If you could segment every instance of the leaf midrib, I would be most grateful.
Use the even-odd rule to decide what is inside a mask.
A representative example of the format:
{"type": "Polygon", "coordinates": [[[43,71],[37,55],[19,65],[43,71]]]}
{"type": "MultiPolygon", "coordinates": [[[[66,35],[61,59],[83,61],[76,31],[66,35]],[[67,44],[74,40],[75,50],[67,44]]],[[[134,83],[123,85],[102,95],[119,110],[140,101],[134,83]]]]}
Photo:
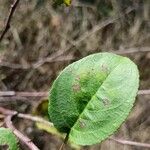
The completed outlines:
{"type": "Polygon", "coordinates": [[[102,86],[110,75],[120,64],[121,61],[125,59],[123,56],[123,58],[121,57],[119,61],[117,66],[113,68],[109,74],[108,74],[104,80],[104,82],[102,82],[102,83],[98,89],[95,93],[87,103],[84,108],[82,112],[81,112],[79,116],[76,120],[74,124],[70,129],[69,133],[67,134],[69,135],[71,130],[72,130],[80,118],[80,116],[81,116],[88,105],[97,92],[102,86]]]}

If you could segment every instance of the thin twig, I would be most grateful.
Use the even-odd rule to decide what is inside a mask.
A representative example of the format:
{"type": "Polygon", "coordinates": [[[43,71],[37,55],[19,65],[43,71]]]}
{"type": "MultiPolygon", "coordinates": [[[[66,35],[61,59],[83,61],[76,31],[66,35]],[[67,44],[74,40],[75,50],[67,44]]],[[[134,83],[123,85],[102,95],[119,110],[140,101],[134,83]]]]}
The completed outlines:
{"type": "Polygon", "coordinates": [[[14,96],[19,97],[47,97],[48,96],[48,92],[22,92],[8,91],[0,91],[0,97],[5,97],[10,96],[10,97],[14,96]]]}
{"type": "MultiPolygon", "coordinates": [[[[22,98],[31,97],[43,97],[41,98],[46,97],[48,97],[49,93],[50,92],[23,92],[9,91],[0,91],[0,98],[3,97],[3,98],[8,97],[6,98],[11,97],[12,98],[13,97],[17,99],[18,100],[22,98]]],[[[147,90],[140,90],[138,91],[138,95],[150,95],[150,89],[145,89],[147,90]]]]}
{"type": "Polygon", "coordinates": [[[5,119],[5,123],[7,127],[11,129],[14,134],[19,138],[21,142],[25,144],[30,150],[39,150],[37,146],[30,140],[32,139],[30,139],[26,136],[21,133],[20,131],[15,128],[12,122],[12,119],[13,115],[8,115],[5,119]]]}
{"type": "MultiPolygon", "coordinates": [[[[31,100],[26,97],[12,96],[0,96],[0,103],[4,103],[3,104],[10,102],[8,103],[19,101],[23,101],[21,102],[27,103],[31,100]]],[[[37,97],[36,100],[37,102],[37,97]]],[[[34,100],[34,99],[33,98],[33,100],[34,100]]]]}
{"type": "Polygon", "coordinates": [[[1,36],[0,37],[0,42],[1,42],[7,32],[8,31],[10,27],[10,23],[14,13],[18,4],[20,0],[15,0],[11,6],[7,20],[3,31],[2,32],[1,36]]]}
{"type": "Polygon", "coordinates": [[[150,95],[150,89],[146,89],[148,90],[140,90],[138,91],[138,95],[150,95]]]}
{"type": "Polygon", "coordinates": [[[109,139],[121,144],[125,145],[138,146],[139,147],[150,148],[150,144],[137,142],[125,140],[113,138],[109,138],[109,139]]]}
{"type": "MultiPolygon", "coordinates": [[[[0,59],[0,66],[5,67],[7,67],[13,69],[21,69],[25,70],[30,69],[36,69],[42,65],[46,63],[62,62],[65,61],[78,60],[75,57],[71,56],[64,56],[63,58],[63,56],[59,58],[59,56],[63,54],[64,52],[63,50],[60,54],[60,51],[56,52],[58,53],[53,53],[55,54],[49,57],[43,58],[42,58],[36,62],[32,64],[24,65],[13,63],[2,61],[0,59]],[[57,59],[54,58],[56,57],[57,59]]],[[[122,55],[128,54],[141,53],[146,53],[150,52],[150,47],[130,47],[132,48],[118,50],[114,51],[109,51],[109,52],[122,55]]],[[[70,43],[72,43],[72,46],[76,46],[76,44],[74,42],[70,41],[70,43]]],[[[67,48],[68,51],[70,47],[71,49],[71,45],[67,48]]]]}
{"type": "Polygon", "coordinates": [[[124,15],[129,13],[136,9],[135,7],[128,7],[130,8],[126,9],[126,11],[123,15],[111,17],[105,20],[101,21],[91,29],[92,30],[87,31],[79,37],[76,41],[72,41],[73,44],[74,42],[73,46],[77,46],[83,41],[89,37],[97,32],[110,24],[114,23],[115,22],[119,19],[124,15]]]}
{"type": "Polygon", "coordinates": [[[59,150],[63,150],[65,145],[67,144],[69,136],[68,132],[64,140],[64,141],[60,147],[59,150]]]}
{"type": "Polygon", "coordinates": [[[150,52],[150,47],[131,47],[133,48],[126,49],[115,51],[110,51],[110,52],[123,55],[126,54],[140,53],[150,52]]]}
{"type": "Polygon", "coordinates": [[[62,49],[59,50],[54,53],[49,57],[39,59],[36,63],[33,64],[33,68],[36,69],[44,64],[48,62],[48,63],[53,62],[57,59],[59,58],[57,57],[63,56],[61,55],[65,54],[65,52],[69,51],[72,47],[72,45],[67,46],[66,48],[62,49]]]}
{"type": "Polygon", "coordinates": [[[13,69],[23,69],[24,70],[32,68],[30,67],[32,66],[27,65],[29,66],[26,66],[19,64],[8,62],[4,61],[0,61],[0,67],[5,67],[13,69]]]}
{"type": "Polygon", "coordinates": [[[15,115],[19,118],[25,119],[37,122],[40,122],[46,124],[50,126],[53,126],[53,124],[40,117],[31,115],[30,114],[26,114],[20,113],[16,111],[11,110],[1,107],[0,108],[0,113],[4,115],[15,115]]]}
{"type": "MultiPolygon", "coordinates": [[[[62,58],[59,59],[59,58],[55,60],[54,59],[53,61],[54,57],[48,57],[46,58],[40,59],[40,60],[35,63],[34,63],[30,65],[26,66],[19,64],[12,63],[8,62],[4,62],[0,61],[0,67],[5,67],[13,69],[20,69],[24,70],[31,69],[36,69],[42,65],[46,63],[51,63],[55,62],[68,61],[77,60],[76,58],[72,57],[64,59],[62,58]]],[[[146,53],[150,52],[150,48],[148,47],[144,47],[140,48],[131,48],[123,50],[109,51],[109,52],[122,55],[128,54],[141,53],[146,53]]]]}

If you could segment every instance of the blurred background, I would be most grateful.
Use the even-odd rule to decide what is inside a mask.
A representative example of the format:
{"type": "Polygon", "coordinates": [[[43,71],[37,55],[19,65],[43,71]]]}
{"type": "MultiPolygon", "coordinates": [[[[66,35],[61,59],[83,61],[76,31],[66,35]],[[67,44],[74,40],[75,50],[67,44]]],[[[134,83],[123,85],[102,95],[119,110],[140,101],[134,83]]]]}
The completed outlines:
{"type": "MultiPolygon", "coordinates": [[[[150,0],[74,0],[71,6],[67,7],[63,5],[56,8],[51,0],[24,0],[19,2],[15,13],[11,22],[11,26],[0,45],[0,91],[28,91],[33,92],[48,91],[59,72],[69,64],[90,54],[100,52],[113,52],[128,57],[136,63],[140,71],[140,89],[150,89],[150,0]]],[[[150,143],[150,95],[138,95],[135,105],[128,118],[114,136],[118,138],[139,142],[150,143]]],[[[33,122],[26,120],[15,119],[14,122],[17,128],[26,135],[28,135],[41,150],[57,150],[61,145],[63,140],[58,136],[39,129],[33,122]]],[[[38,111],[38,115],[45,115],[46,113],[42,111],[41,101],[46,100],[46,97],[6,97],[0,97],[0,106],[18,111],[24,113],[34,113],[38,111]]],[[[80,149],[91,150],[146,150],[146,148],[132,146],[122,145],[111,140],[107,140],[99,144],[88,147],[83,147],[80,149]]],[[[0,34],[2,31],[13,0],[0,0],[0,34]]],[[[65,149],[75,149],[69,145],[65,149]]],[[[21,144],[22,149],[28,149],[22,144],[21,144]]]]}

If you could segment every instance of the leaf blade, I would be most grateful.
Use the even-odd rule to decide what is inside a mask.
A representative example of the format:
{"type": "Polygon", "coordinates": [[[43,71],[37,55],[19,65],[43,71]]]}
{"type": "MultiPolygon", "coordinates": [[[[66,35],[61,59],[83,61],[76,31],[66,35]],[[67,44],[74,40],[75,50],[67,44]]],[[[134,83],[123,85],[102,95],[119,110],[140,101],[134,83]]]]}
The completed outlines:
{"type": "Polygon", "coordinates": [[[117,129],[126,118],[133,105],[138,88],[139,80],[138,70],[136,66],[132,61],[127,58],[113,54],[107,53],[101,53],[97,54],[94,54],[84,58],[70,65],[65,69],[56,80],[53,85],[50,97],[51,101],[49,104],[49,112],[51,119],[58,130],[64,132],[69,133],[69,139],[77,144],[84,145],[88,145],[97,143],[105,139],[117,129]],[[119,117],[119,119],[115,119],[118,117],[118,113],[124,117],[119,117]],[[127,97],[128,95],[131,95],[128,100],[127,97]],[[121,114],[122,110],[127,110],[121,114]],[[107,122],[107,117],[109,119],[107,122]],[[111,123],[113,125],[111,128],[111,123]],[[98,132],[100,129],[100,133],[98,132]]]}
{"type": "Polygon", "coordinates": [[[0,147],[2,144],[2,146],[4,145],[9,146],[7,147],[11,150],[19,150],[18,143],[18,141],[16,137],[10,129],[1,127],[0,130],[0,147]]]}
{"type": "MultiPolygon", "coordinates": [[[[95,111],[92,115],[91,112],[91,108],[94,110],[93,106],[90,106],[90,104],[88,104],[89,108],[86,107],[85,112],[79,117],[86,122],[83,122],[88,125],[87,128],[85,124],[84,131],[82,131],[81,132],[80,122],[73,126],[73,130],[72,128],[70,134],[70,139],[71,139],[76,143],[80,144],[81,145],[89,145],[100,142],[115,132],[126,118],[127,117],[129,112],[133,105],[135,95],[136,92],[137,94],[137,89],[134,89],[132,86],[133,92],[129,93],[126,93],[127,97],[130,94],[132,98],[130,98],[129,99],[130,104],[126,103],[128,102],[126,98],[125,104],[123,104],[124,101],[119,104],[117,104],[118,100],[114,103],[113,103],[113,107],[107,108],[109,107],[102,106],[104,105],[102,101],[101,106],[98,102],[99,101],[98,99],[96,104],[95,102],[96,107],[99,105],[100,107],[96,109],[99,109],[100,110],[97,115],[95,111]],[[76,135],[73,133],[76,128],[80,130],[80,133],[76,133],[78,134],[76,135]],[[98,124],[94,124],[93,122],[98,122],[98,124]],[[92,116],[97,116],[96,119],[92,116]],[[133,100],[131,104],[131,102],[130,99],[132,99],[133,100]],[[89,122],[87,122],[87,117],[89,120],[89,122]],[[96,125],[98,129],[96,131],[96,125]],[[93,130],[88,130],[91,128],[93,130]],[[86,111],[89,110],[90,110],[90,112],[86,111]],[[119,118],[118,115],[121,115],[119,118]],[[92,136],[89,136],[90,133],[92,136]],[[78,138],[81,137],[82,137],[82,139],[78,138]],[[115,109],[117,109],[117,113],[116,111],[115,109]],[[95,126],[94,127],[94,128],[91,127],[95,126]],[[85,132],[83,132],[86,131],[86,135],[85,132]],[[104,109],[102,108],[105,107],[104,109]],[[108,119],[109,117],[109,121],[108,119]]],[[[119,90],[124,89],[121,87],[117,89],[118,86],[116,86],[116,88],[112,90],[109,86],[108,85],[110,85],[109,80],[110,80],[112,84],[112,80],[115,81],[115,79],[111,79],[111,77],[114,77],[114,74],[113,74],[106,80],[100,88],[99,94],[98,94],[101,99],[101,100],[105,98],[110,99],[114,102],[117,98],[122,98],[124,92],[119,90]],[[119,97],[118,93],[116,98],[116,92],[114,95],[114,91],[119,93],[121,94],[119,97]],[[112,100],[112,97],[114,97],[114,100],[112,100]],[[110,93],[112,93],[111,96],[110,95],[109,97],[110,93]],[[107,88],[106,88],[107,86],[109,87],[107,88]],[[101,98],[100,96],[101,94],[101,98]]],[[[124,80],[124,75],[123,77],[124,71],[122,71],[120,75],[123,80],[124,80]]],[[[138,86],[138,81],[135,77],[137,86],[138,86]]],[[[125,69],[131,69],[132,72],[131,66],[125,69]]],[[[130,82],[134,82],[132,79],[130,82]]],[[[118,80],[120,86],[120,79],[119,81],[118,80]]],[[[137,71],[137,75],[138,75],[138,71],[136,70],[137,71]]],[[[134,72],[132,75],[134,76],[134,72]]],[[[116,78],[117,80],[119,79],[117,78],[116,78]]],[[[92,101],[89,102],[92,103],[92,101]]]]}

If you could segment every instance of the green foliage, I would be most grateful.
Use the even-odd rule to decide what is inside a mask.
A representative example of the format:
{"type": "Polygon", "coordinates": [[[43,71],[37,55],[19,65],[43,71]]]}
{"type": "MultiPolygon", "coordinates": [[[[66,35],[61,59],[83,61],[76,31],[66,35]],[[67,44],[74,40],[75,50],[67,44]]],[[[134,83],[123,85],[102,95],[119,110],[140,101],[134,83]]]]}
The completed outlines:
{"type": "Polygon", "coordinates": [[[77,144],[82,145],[89,145],[98,143],[105,139],[116,131],[123,122],[127,117],[130,111],[133,106],[138,89],[139,83],[139,75],[137,67],[132,61],[125,57],[109,53],[100,53],[96,54],[90,55],[72,64],[65,68],[54,82],[50,93],[49,102],[49,115],[51,120],[59,131],[67,133],[69,135],[69,139],[77,144]]]}
{"type": "Polygon", "coordinates": [[[56,7],[62,4],[64,4],[68,6],[71,4],[71,0],[54,0],[54,5],[52,6],[56,7]]]}
{"type": "Polygon", "coordinates": [[[4,128],[0,128],[0,146],[8,146],[9,148],[9,150],[16,150],[20,149],[18,148],[18,144],[16,143],[18,143],[17,139],[10,129],[4,128]]]}
{"type": "Polygon", "coordinates": [[[48,112],[47,114],[48,110],[48,99],[45,99],[43,100],[37,105],[33,111],[34,116],[35,115],[42,116],[44,118],[48,119],[48,112]]]}

